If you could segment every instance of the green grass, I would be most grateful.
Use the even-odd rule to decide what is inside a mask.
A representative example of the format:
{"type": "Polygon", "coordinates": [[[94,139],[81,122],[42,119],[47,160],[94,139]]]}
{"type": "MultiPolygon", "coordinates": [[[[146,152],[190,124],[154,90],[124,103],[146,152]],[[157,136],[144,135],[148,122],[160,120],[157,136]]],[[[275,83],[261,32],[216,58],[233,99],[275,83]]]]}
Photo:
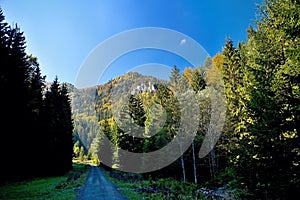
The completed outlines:
{"type": "Polygon", "coordinates": [[[196,190],[199,189],[197,185],[187,182],[176,181],[176,180],[170,178],[168,179],[148,180],[144,180],[141,176],[135,174],[131,174],[119,172],[114,171],[110,173],[102,169],[106,178],[115,184],[126,197],[131,200],[147,200],[145,199],[154,200],[163,200],[176,199],[180,200],[201,199],[206,199],[204,195],[200,194],[196,194],[196,190]],[[111,175],[114,176],[117,172],[117,177],[111,177],[111,175]]]}
{"type": "Polygon", "coordinates": [[[10,183],[0,186],[0,199],[21,199],[25,200],[26,199],[30,200],[45,199],[55,199],[59,200],[68,199],[75,199],[77,194],[76,188],[84,184],[85,179],[86,179],[89,167],[85,165],[73,164],[73,169],[64,176],[50,177],[42,178],[38,178],[31,180],[18,182],[10,183]]]}
{"type": "Polygon", "coordinates": [[[133,200],[138,200],[143,199],[143,195],[133,190],[137,185],[139,183],[135,182],[131,182],[130,180],[127,181],[111,177],[109,172],[102,168],[101,169],[101,170],[106,178],[108,180],[115,184],[120,190],[122,194],[128,198],[128,199],[133,200]]]}

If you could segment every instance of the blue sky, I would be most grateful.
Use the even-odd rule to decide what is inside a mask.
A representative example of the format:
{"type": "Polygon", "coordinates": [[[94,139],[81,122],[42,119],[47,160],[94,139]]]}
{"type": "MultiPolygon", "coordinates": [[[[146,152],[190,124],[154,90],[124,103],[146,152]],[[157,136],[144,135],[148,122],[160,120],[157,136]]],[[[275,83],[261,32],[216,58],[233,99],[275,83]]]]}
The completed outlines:
{"type": "MultiPolygon", "coordinates": [[[[25,34],[27,45],[27,52],[37,57],[42,69],[42,73],[47,76],[47,81],[52,81],[56,74],[61,82],[74,83],[80,68],[85,60],[96,46],[111,37],[121,32],[136,28],[149,27],[160,27],[174,30],[182,33],[194,39],[212,56],[221,51],[227,36],[231,37],[235,43],[239,41],[245,41],[247,34],[246,30],[255,19],[256,9],[256,4],[262,0],[193,0],[179,1],[157,0],[106,0],[92,1],[74,0],[70,1],[54,0],[49,1],[23,0],[0,0],[0,5],[9,24],[18,23],[25,34]]],[[[181,68],[187,67],[190,63],[167,52],[148,49],[149,50],[131,52],[112,63],[104,78],[99,82],[104,82],[133,68],[149,63],[158,63],[170,66],[175,64],[181,68]]]]}

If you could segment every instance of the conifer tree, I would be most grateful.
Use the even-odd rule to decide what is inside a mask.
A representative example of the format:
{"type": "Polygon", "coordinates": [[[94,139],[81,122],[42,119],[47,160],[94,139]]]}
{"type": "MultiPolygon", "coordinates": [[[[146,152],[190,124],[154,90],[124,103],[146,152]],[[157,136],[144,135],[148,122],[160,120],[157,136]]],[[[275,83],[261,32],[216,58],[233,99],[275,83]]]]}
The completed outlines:
{"type": "Polygon", "coordinates": [[[236,137],[235,144],[236,148],[235,161],[237,172],[241,179],[258,198],[291,198],[299,189],[299,179],[296,174],[299,173],[299,124],[299,82],[300,78],[299,59],[299,26],[298,28],[300,5],[298,1],[276,0],[268,0],[259,6],[259,19],[255,22],[256,27],[250,27],[246,44],[239,44],[237,49],[233,47],[232,41],[227,41],[223,51],[224,57],[224,62],[222,71],[225,85],[231,130],[226,130],[232,133],[232,137],[236,137]]]}

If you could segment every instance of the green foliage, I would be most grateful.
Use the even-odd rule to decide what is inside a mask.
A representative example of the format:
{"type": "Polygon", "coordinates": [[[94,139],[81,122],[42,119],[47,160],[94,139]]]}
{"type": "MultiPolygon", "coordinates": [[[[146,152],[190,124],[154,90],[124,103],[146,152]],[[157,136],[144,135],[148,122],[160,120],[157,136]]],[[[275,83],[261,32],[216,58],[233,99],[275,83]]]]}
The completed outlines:
{"type": "Polygon", "coordinates": [[[203,70],[202,71],[200,67],[199,69],[197,69],[193,70],[192,77],[192,81],[191,86],[196,93],[204,89],[205,89],[206,85],[206,83],[204,79],[203,70]]]}
{"type": "Polygon", "coordinates": [[[80,161],[84,161],[84,149],[82,145],[79,152],[79,159],[80,161]]]}
{"type": "Polygon", "coordinates": [[[140,126],[145,126],[145,110],[144,110],[142,102],[140,98],[133,96],[135,95],[130,95],[128,102],[129,114],[129,115],[134,121],[134,123],[140,126]]]}
{"type": "Polygon", "coordinates": [[[80,149],[80,144],[79,140],[77,140],[74,145],[73,148],[73,152],[78,155],[79,155],[80,149]]]}
{"type": "Polygon", "coordinates": [[[146,198],[153,199],[164,199],[162,200],[171,199],[177,199],[181,200],[190,199],[196,199],[196,196],[204,199],[204,197],[196,192],[197,188],[197,185],[187,182],[181,182],[170,178],[166,179],[148,180],[144,180],[136,175],[127,173],[123,173],[115,171],[111,171],[109,174],[106,172],[104,173],[106,177],[118,186],[123,194],[127,196],[130,199],[148,199],[146,198]]]}
{"type": "Polygon", "coordinates": [[[72,165],[73,143],[72,137],[73,131],[73,124],[72,117],[70,100],[68,94],[67,88],[65,84],[60,85],[56,76],[54,82],[50,85],[50,90],[46,91],[42,113],[46,137],[44,139],[43,144],[46,149],[44,152],[47,156],[48,160],[43,162],[43,164],[52,169],[52,173],[64,173],[71,169],[72,165]],[[50,160],[50,163],[46,163],[50,160]]]}
{"type": "Polygon", "coordinates": [[[3,97],[0,100],[0,109],[4,117],[2,123],[9,126],[2,135],[2,141],[7,141],[2,144],[0,148],[1,153],[11,149],[12,141],[14,142],[14,152],[22,152],[25,154],[16,159],[12,155],[13,151],[9,151],[3,155],[4,164],[2,172],[0,174],[0,180],[4,181],[12,179],[18,179],[40,175],[46,175],[64,172],[71,169],[72,165],[72,132],[73,128],[70,103],[67,90],[65,86],[59,84],[56,78],[49,91],[45,92],[45,76],[42,76],[37,58],[31,55],[26,55],[26,43],[24,35],[18,25],[9,26],[4,22],[5,18],[0,8],[0,58],[1,62],[0,71],[0,88],[3,97]],[[31,156],[36,154],[36,151],[43,152],[43,156],[31,156]],[[61,161],[60,166],[52,164],[57,161],[61,161]],[[19,165],[24,166],[19,169],[19,165]],[[15,173],[7,173],[13,171],[15,173]]]}
{"type": "MultiPolygon", "coordinates": [[[[180,108],[180,98],[177,91],[186,91],[185,95],[191,95],[187,92],[188,84],[195,92],[201,114],[196,116],[199,121],[199,129],[194,141],[194,149],[190,148],[173,164],[159,171],[144,176],[169,177],[191,180],[196,176],[201,183],[210,180],[208,186],[216,187],[225,183],[234,189],[239,197],[277,199],[286,199],[292,197],[300,188],[299,172],[300,168],[300,139],[299,135],[300,113],[300,29],[299,21],[300,3],[296,0],[267,0],[257,7],[259,12],[254,27],[249,27],[247,41],[238,43],[236,48],[233,41],[228,38],[221,53],[212,58],[208,57],[203,68],[188,68],[181,74],[178,67],[174,66],[169,82],[159,80],[132,72],[116,78],[105,84],[80,90],[71,85],[59,84],[57,77],[50,87],[46,87],[45,78],[41,73],[37,58],[26,54],[26,44],[24,34],[17,25],[9,26],[6,22],[2,10],[0,10],[0,89],[3,95],[0,99],[0,108],[3,116],[2,123],[6,125],[18,122],[17,126],[9,126],[9,132],[2,134],[2,141],[13,141],[15,150],[26,154],[17,159],[10,153],[4,153],[3,157],[4,163],[0,179],[4,180],[26,176],[26,174],[41,175],[56,173],[64,173],[72,167],[71,163],[72,147],[74,153],[78,153],[81,161],[88,158],[98,165],[102,159],[98,157],[104,134],[118,148],[136,152],[150,152],[163,147],[175,138],[181,120],[188,120],[189,125],[193,126],[197,119],[180,119],[180,115],[187,111],[180,108]],[[227,110],[223,136],[211,153],[203,159],[193,158],[200,148],[205,134],[218,128],[210,123],[212,101],[220,103],[214,96],[215,92],[221,92],[221,87],[220,74],[225,86],[227,110]],[[141,128],[144,139],[131,136],[128,132],[136,130],[132,123],[141,128]],[[120,111],[121,119],[126,126],[122,127],[114,114],[114,109],[120,111]],[[35,157],[36,150],[43,152],[43,156],[35,157]],[[160,120],[165,114],[166,118],[162,125],[160,120]],[[124,91],[132,94],[124,98],[124,91]],[[20,164],[24,166],[21,170],[17,170],[20,164]],[[6,173],[11,170],[17,173],[6,173]],[[72,98],[72,114],[70,98],[72,98]]],[[[141,182],[135,190],[143,189],[145,197],[156,199],[186,199],[195,197],[196,186],[169,179],[158,179],[154,182],[148,181],[141,182]],[[142,184],[149,188],[155,188],[156,192],[148,192],[142,184]]],[[[117,149],[112,156],[112,164],[118,168],[121,158],[117,149]]],[[[4,152],[11,147],[11,142],[5,142],[0,146],[0,151],[4,152]]],[[[66,184],[62,183],[57,188],[66,188],[66,184]]],[[[192,106],[189,101],[183,101],[185,105],[192,106]]],[[[165,158],[159,157],[154,162],[158,162],[165,158]]]]}
{"type": "Polygon", "coordinates": [[[299,36],[299,17],[300,5],[298,1],[278,0],[269,0],[258,6],[259,12],[259,18],[256,22],[256,28],[250,27],[248,31],[248,38],[246,44],[240,44],[236,50],[231,40],[227,41],[223,51],[224,61],[222,72],[224,80],[228,102],[229,115],[230,127],[227,131],[237,138],[233,142],[232,163],[241,179],[237,182],[244,182],[249,191],[259,197],[274,198],[290,198],[299,188],[300,184],[299,179],[294,178],[299,171],[299,125],[299,112],[296,108],[300,105],[299,90],[300,79],[299,58],[299,36]]]}
{"type": "Polygon", "coordinates": [[[81,165],[73,164],[73,169],[63,176],[57,176],[41,178],[37,178],[32,180],[28,180],[19,182],[8,183],[0,186],[0,199],[30,199],[34,200],[41,199],[75,199],[78,193],[74,189],[83,185],[88,173],[89,167],[85,165],[81,165]]]}
{"type": "Polygon", "coordinates": [[[83,89],[77,89],[73,87],[75,86],[70,86],[70,96],[72,100],[72,113],[74,121],[74,126],[73,133],[75,141],[80,140],[81,145],[84,145],[86,149],[89,149],[93,140],[96,136],[100,129],[95,109],[95,101],[96,87],[92,87],[83,89]]]}
{"type": "MultiPolygon", "coordinates": [[[[192,90],[187,93],[188,83],[191,88],[193,83],[196,95],[199,100],[199,107],[202,112],[194,150],[190,147],[183,156],[175,162],[168,168],[157,173],[156,176],[167,177],[173,176],[179,179],[184,177],[188,180],[195,180],[195,176],[199,178],[211,175],[201,173],[203,167],[206,171],[209,167],[207,161],[199,159],[197,155],[199,151],[203,137],[207,131],[207,125],[209,121],[210,104],[209,103],[211,92],[205,89],[206,85],[203,72],[200,68],[192,69],[187,73],[181,74],[178,68],[174,67],[174,71],[171,75],[173,82],[167,82],[135,73],[129,73],[114,79],[107,83],[97,87],[94,107],[98,122],[94,123],[92,98],[95,88],[90,88],[78,90],[73,94],[75,107],[74,114],[75,122],[83,123],[85,116],[90,115],[84,127],[75,126],[74,132],[82,140],[93,156],[98,155],[105,135],[114,145],[125,150],[136,152],[150,152],[160,149],[173,140],[177,133],[180,121],[180,112],[187,112],[180,107],[178,98],[186,104],[191,104],[186,99],[187,95],[192,95],[192,90]],[[136,130],[136,126],[144,134],[144,138],[134,137],[127,133],[136,130]],[[99,127],[104,134],[97,134],[97,129],[90,129],[94,125],[99,127]],[[127,94],[121,95],[125,91],[131,91],[131,94],[124,98],[127,94]],[[186,96],[175,96],[178,91],[185,94],[186,96]],[[116,109],[120,113],[115,113],[113,118],[112,114],[116,109]],[[180,174],[175,172],[179,170],[183,172],[180,174]],[[115,119],[117,115],[120,119],[115,119]]],[[[118,151],[112,149],[112,166],[118,168],[122,160],[118,151]]],[[[187,124],[194,125],[198,116],[193,116],[196,118],[185,119],[187,124]]],[[[152,162],[157,163],[163,160],[163,157],[158,157],[152,162]]],[[[185,134],[190,134],[188,128],[185,134]]],[[[178,142],[178,149],[182,148],[178,142]]],[[[137,164],[143,166],[143,160],[142,163],[137,164]]],[[[101,157],[97,156],[101,160],[101,157]]]]}
{"type": "Polygon", "coordinates": [[[97,155],[94,155],[92,159],[93,160],[93,164],[97,166],[100,166],[100,161],[97,155]]]}

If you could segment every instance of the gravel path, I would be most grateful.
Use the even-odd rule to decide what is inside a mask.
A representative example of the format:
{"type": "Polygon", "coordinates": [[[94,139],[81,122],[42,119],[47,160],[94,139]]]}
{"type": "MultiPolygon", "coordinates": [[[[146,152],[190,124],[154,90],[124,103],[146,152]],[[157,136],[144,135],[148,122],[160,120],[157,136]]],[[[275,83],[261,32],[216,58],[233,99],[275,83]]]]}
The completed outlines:
{"type": "Polygon", "coordinates": [[[88,176],[83,186],[80,190],[77,200],[95,200],[99,199],[104,200],[127,200],[116,188],[111,182],[107,181],[98,167],[93,166],[92,165],[88,176]]]}

